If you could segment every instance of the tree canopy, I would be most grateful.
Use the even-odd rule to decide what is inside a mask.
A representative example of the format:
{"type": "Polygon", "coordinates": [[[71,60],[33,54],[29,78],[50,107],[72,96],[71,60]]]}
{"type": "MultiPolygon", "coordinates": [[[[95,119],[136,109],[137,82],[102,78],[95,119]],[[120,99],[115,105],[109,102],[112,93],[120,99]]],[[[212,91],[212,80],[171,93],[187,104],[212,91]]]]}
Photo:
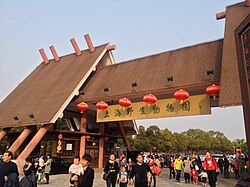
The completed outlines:
{"type": "Polygon", "coordinates": [[[147,151],[151,151],[153,146],[157,147],[157,152],[198,152],[203,153],[208,150],[217,153],[233,153],[236,147],[241,147],[244,152],[246,151],[246,143],[244,139],[238,139],[231,142],[222,132],[216,131],[204,131],[200,129],[190,129],[186,131],[180,133],[174,132],[174,133],[167,129],[159,129],[159,126],[153,125],[146,129],[142,126],[139,126],[139,131],[138,135],[129,138],[131,144],[132,150],[147,151]]]}

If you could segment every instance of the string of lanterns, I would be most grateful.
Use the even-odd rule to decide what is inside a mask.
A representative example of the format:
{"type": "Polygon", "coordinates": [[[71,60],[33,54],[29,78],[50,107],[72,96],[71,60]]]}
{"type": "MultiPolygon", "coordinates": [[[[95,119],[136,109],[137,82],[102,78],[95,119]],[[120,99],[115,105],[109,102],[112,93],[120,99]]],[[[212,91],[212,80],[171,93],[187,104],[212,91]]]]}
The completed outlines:
{"type": "MultiPolygon", "coordinates": [[[[219,95],[220,91],[220,86],[218,85],[212,84],[212,85],[207,87],[206,90],[206,94],[207,94],[215,100],[219,95]]],[[[183,104],[184,101],[188,99],[189,95],[188,91],[181,89],[179,90],[177,90],[174,94],[174,98],[180,102],[180,104],[183,104]]],[[[150,93],[151,94],[148,94],[143,97],[143,101],[148,105],[151,105],[156,103],[157,101],[157,97],[154,95],[150,93]]],[[[121,98],[119,101],[119,105],[126,108],[131,106],[132,104],[132,102],[127,98],[121,98]]],[[[96,108],[100,110],[107,110],[109,106],[108,105],[106,102],[102,101],[101,101],[96,104],[96,108]]],[[[82,102],[77,105],[77,109],[81,111],[81,113],[84,111],[88,110],[89,106],[84,102],[82,102]]]]}

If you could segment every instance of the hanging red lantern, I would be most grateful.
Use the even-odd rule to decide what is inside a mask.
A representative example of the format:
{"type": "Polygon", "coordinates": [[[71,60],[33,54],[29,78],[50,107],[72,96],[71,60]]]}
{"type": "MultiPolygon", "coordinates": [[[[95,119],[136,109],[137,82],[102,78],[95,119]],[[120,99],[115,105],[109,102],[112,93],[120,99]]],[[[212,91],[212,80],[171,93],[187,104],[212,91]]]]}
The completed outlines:
{"type": "Polygon", "coordinates": [[[63,137],[63,136],[60,132],[60,134],[58,134],[58,138],[60,141],[63,137]]]}
{"type": "Polygon", "coordinates": [[[156,151],[157,147],[155,146],[153,146],[152,149],[154,151],[156,151]]]}
{"type": "Polygon", "coordinates": [[[187,99],[189,97],[189,93],[186,91],[181,89],[177,91],[174,93],[174,98],[180,101],[180,104],[183,104],[183,101],[187,99]]]}
{"type": "Polygon", "coordinates": [[[156,103],[157,99],[156,96],[150,93],[150,94],[145,95],[143,98],[144,102],[145,102],[150,105],[151,104],[152,104],[156,103]]]}
{"type": "Polygon", "coordinates": [[[88,141],[91,137],[89,135],[85,137],[88,141]]]}
{"type": "Polygon", "coordinates": [[[105,141],[107,142],[109,139],[109,137],[105,137],[104,140],[105,141]]]}
{"type": "Polygon", "coordinates": [[[88,104],[84,103],[86,102],[82,102],[77,105],[77,109],[81,111],[84,111],[88,110],[88,106],[89,108],[88,104]]]}
{"type": "Polygon", "coordinates": [[[100,110],[106,110],[108,108],[108,104],[106,102],[102,101],[100,103],[99,101],[96,105],[96,108],[100,110]]]}
{"type": "Polygon", "coordinates": [[[217,85],[214,84],[206,88],[206,92],[211,98],[212,96],[214,101],[218,95],[219,96],[220,91],[220,87],[221,86],[217,85]]]}
{"type": "Polygon", "coordinates": [[[119,100],[119,105],[123,107],[127,107],[131,106],[131,101],[130,100],[126,98],[123,98],[119,100]]]}

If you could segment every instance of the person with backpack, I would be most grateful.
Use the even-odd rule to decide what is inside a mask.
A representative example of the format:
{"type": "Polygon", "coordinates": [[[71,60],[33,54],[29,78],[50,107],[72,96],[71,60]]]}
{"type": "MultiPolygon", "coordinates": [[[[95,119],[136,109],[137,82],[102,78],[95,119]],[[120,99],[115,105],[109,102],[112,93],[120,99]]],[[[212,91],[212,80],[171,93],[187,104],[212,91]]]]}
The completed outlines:
{"type": "Polygon", "coordinates": [[[148,157],[147,157],[149,162],[148,163],[149,166],[151,170],[152,176],[151,175],[150,185],[149,185],[150,187],[153,179],[153,187],[156,187],[156,174],[154,168],[155,166],[156,168],[157,164],[154,159],[153,155],[148,155],[148,157]]]}
{"type": "Polygon", "coordinates": [[[206,152],[206,158],[204,160],[204,168],[207,172],[209,183],[210,187],[216,187],[216,172],[220,171],[219,170],[217,164],[215,160],[210,154],[209,152],[206,152]]]}

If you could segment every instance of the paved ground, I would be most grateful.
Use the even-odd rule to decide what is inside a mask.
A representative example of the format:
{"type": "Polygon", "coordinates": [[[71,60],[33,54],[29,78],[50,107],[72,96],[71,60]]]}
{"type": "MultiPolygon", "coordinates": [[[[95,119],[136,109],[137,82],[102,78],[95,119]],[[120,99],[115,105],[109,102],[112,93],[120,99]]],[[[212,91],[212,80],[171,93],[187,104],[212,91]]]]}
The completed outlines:
{"type": "MultiPolygon", "coordinates": [[[[184,186],[187,187],[194,186],[193,184],[177,183],[172,179],[168,179],[168,170],[169,169],[165,168],[162,170],[162,174],[157,179],[157,187],[180,187],[184,186]]],[[[50,178],[50,184],[44,184],[38,186],[40,187],[68,187],[69,185],[69,179],[70,175],[66,174],[63,174],[59,175],[51,175],[50,178]]],[[[233,177],[235,176],[230,176],[233,178],[231,179],[224,179],[223,180],[222,175],[219,175],[217,187],[234,187],[236,182],[236,181],[233,177]]],[[[105,182],[101,177],[101,170],[95,170],[95,174],[94,187],[106,187],[105,182]]],[[[183,172],[182,174],[182,178],[180,179],[184,180],[183,177],[183,172]]],[[[202,186],[200,183],[198,186],[202,186]]],[[[207,186],[209,186],[208,183],[207,186]]]]}

